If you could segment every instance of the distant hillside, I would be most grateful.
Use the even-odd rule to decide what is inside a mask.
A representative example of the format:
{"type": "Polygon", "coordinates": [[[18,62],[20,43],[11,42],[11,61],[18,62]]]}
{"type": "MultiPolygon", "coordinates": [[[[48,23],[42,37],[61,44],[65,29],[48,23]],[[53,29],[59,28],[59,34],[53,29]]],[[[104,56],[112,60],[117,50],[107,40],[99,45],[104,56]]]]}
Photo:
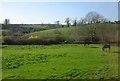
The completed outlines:
{"type": "Polygon", "coordinates": [[[29,38],[31,36],[37,36],[37,38],[45,38],[47,39],[55,37],[62,37],[66,39],[66,40],[70,40],[81,41],[85,39],[86,38],[90,38],[92,41],[93,35],[95,39],[96,37],[96,40],[99,40],[101,42],[107,41],[112,42],[117,42],[118,40],[118,24],[114,24],[106,23],[102,24],[98,23],[96,24],[91,24],[78,26],[64,27],[65,28],[52,29],[41,31],[33,32],[29,34],[23,35],[22,38],[29,38]]]}
{"type": "Polygon", "coordinates": [[[22,34],[27,34],[32,32],[45,30],[49,29],[58,28],[62,27],[62,25],[52,24],[1,24],[1,27],[4,31],[4,29],[7,30],[5,29],[10,30],[14,33],[12,34],[19,32],[24,33],[22,34]]]}

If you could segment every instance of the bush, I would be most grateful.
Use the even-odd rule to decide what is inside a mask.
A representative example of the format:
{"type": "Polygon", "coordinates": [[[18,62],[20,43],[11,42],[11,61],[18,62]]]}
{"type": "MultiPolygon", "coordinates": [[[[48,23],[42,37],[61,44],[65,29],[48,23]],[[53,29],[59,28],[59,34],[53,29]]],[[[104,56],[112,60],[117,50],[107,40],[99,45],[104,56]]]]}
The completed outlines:
{"type": "Polygon", "coordinates": [[[9,37],[4,39],[2,40],[4,40],[3,44],[13,45],[17,43],[16,42],[14,39],[16,38],[12,37],[11,38],[9,37]]]}
{"type": "Polygon", "coordinates": [[[44,45],[55,44],[59,44],[65,41],[65,39],[61,37],[47,38],[48,39],[42,38],[38,38],[24,39],[18,39],[14,37],[10,38],[11,37],[4,39],[4,43],[3,44],[13,45],[17,44],[15,45],[39,45],[37,44],[44,45]]]}
{"type": "Polygon", "coordinates": [[[17,40],[17,43],[21,45],[27,45],[25,44],[32,45],[38,45],[36,44],[45,45],[49,43],[46,41],[46,40],[38,38],[39,39],[27,39],[17,40]]]}

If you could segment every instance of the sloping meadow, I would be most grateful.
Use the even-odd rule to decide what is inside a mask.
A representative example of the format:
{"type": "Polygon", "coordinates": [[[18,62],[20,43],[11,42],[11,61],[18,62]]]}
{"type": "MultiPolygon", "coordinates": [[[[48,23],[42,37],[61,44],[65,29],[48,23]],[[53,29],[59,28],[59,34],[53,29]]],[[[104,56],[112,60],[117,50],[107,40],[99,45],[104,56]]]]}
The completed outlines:
{"type": "Polygon", "coordinates": [[[28,38],[32,36],[35,37],[33,36],[37,36],[39,38],[48,39],[46,38],[51,38],[60,37],[64,38],[64,40],[72,41],[73,40],[82,41],[86,38],[90,38],[91,41],[92,39],[91,40],[92,36],[94,36],[97,42],[109,41],[110,42],[118,42],[118,24],[102,23],[103,24],[99,23],[95,23],[97,24],[92,24],[77,26],[65,27],[63,28],[53,29],[42,31],[35,32],[28,34],[22,36],[22,38],[28,38]]]}

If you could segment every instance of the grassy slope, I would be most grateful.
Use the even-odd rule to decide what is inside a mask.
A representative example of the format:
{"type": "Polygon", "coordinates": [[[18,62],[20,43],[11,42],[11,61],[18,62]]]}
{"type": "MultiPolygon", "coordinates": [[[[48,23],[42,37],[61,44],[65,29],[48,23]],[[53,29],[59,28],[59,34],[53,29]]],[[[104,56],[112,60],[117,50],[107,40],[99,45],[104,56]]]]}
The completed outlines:
{"type": "Polygon", "coordinates": [[[71,30],[75,30],[74,29],[73,27],[67,28],[68,27],[64,28],[53,29],[42,31],[34,32],[23,36],[27,37],[26,36],[28,37],[32,35],[35,36],[40,36],[38,37],[44,36],[53,37],[59,35],[59,34],[62,35],[64,34],[64,36],[68,34],[71,30]]]}
{"type": "Polygon", "coordinates": [[[96,28],[96,32],[98,37],[101,37],[104,32],[105,39],[107,37],[109,39],[113,40],[113,41],[117,40],[118,36],[118,25],[116,24],[92,24],[90,25],[86,25],[74,27],[75,26],[60,28],[56,29],[52,29],[43,31],[34,32],[23,36],[24,37],[30,37],[32,34],[32,36],[45,37],[50,37],[61,36],[66,38],[75,39],[83,39],[83,37],[88,36],[90,36],[90,33],[92,29],[96,28]]]}
{"type": "Polygon", "coordinates": [[[3,55],[3,72],[2,76],[4,80],[5,78],[24,79],[40,79],[51,78],[55,78],[70,79],[68,78],[77,79],[83,79],[87,78],[92,79],[106,78],[117,77],[118,75],[118,54],[112,52],[118,51],[117,47],[116,46],[112,46],[111,52],[103,52],[101,49],[101,45],[92,45],[88,47],[83,47],[85,46],[78,44],[64,45],[60,44],[62,45],[49,45],[45,46],[39,45],[9,45],[3,46],[3,51],[2,49],[3,55]],[[7,69],[7,67],[12,67],[12,69],[7,69]],[[95,48],[90,48],[92,47],[97,47],[95,48]]]}

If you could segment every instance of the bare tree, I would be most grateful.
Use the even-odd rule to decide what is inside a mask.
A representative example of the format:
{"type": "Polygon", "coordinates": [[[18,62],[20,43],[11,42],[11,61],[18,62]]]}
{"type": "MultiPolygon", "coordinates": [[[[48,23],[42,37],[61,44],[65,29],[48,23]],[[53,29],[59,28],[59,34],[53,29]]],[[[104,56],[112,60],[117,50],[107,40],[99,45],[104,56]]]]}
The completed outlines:
{"type": "Polygon", "coordinates": [[[70,22],[70,18],[68,18],[70,17],[66,18],[65,22],[69,28],[70,22]]]}
{"type": "Polygon", "coordinates": [[[9,19],[5,19],[4,22],[4,24],[10,24],[10,20],[9,19]]]}
{"type": "Polygon", "coordinates": [[[58,21],[55,21],[55,24],[59,25],[60,23],[59,19],[58,21]]]}
{"type": "Polygon", "coordinates": [[[111,20],[104,18],[100,20],[102,21],[100,22],[105,23],[107,23],[111,20]]]}
{"type": "Polygon", "coordinates": [[[88,23],[92,23],[103,22],[104,18],[103,16],[96,12],[89,12],[85,17],[85,18],[88,23]]]}
{"type": "Polygon", "coordinates": [[[77,24],[77,18],[73,20],[73,26],[76,26],[77,24]]]}
{"type": "Polygon", "coordinates": [[[83,16],[79,21],[79,25],[87,23],[86,22],[86,20],[83,16]]]}

